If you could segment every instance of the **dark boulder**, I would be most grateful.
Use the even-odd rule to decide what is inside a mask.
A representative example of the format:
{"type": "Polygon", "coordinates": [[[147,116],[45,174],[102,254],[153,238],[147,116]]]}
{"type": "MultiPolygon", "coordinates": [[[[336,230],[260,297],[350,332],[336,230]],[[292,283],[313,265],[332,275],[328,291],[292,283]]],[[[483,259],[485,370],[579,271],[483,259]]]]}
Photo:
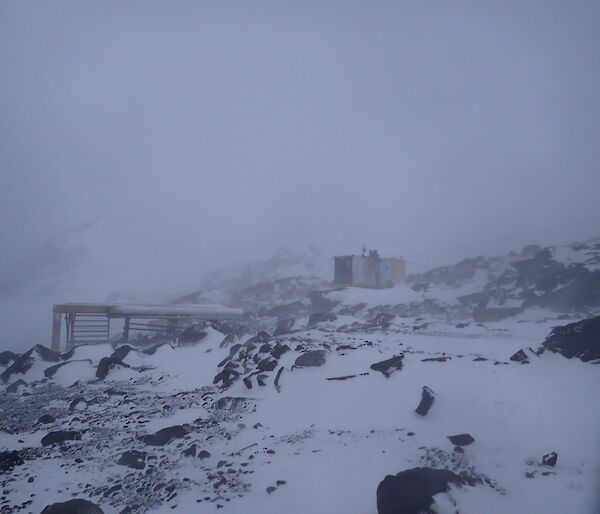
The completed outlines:
{"type": "Polygon", "coordinates": [[[110,358],[118,361],[122,361],[133,349],[131,346],[127,345],[123,345],[116,348],[112,354],[111,354],[110,358]]]}
{"type": "Polygon", "coordinates": [[[145,444],[153,446],[163,446],[175,439],[184,438],[188,431],[181,425],[176,425],[174,426],[165,428],[158,431],[155,434],[145,435],[138,438],[145,444]]]}
{"type": "Polygon", "coordinates": [[[18,356],[16,353],[9,351],[3,351],[1,352],[0,353],[0,365],[4,366],[8,366],[9,364],[10,363],[16,360],[18,356]]]}
{"type": "Polygon", "coordinates": [[[258,351],[258,353],[270,353],[272,350],[272,346],[268,343],[263,343],[265,344],[261,345],[258,351]]]}
{"type": "Polygon", "coordinates": [[[297,367],[318,367],[324,365],[326,361],[326,352],[323,350],[312,350],[304,353],[297,357],[294,365],[297,367]]]}
{"type": "Polygon", "coordinates": [[[257,366],[258,370],[262,371],[263,372],[269,371],[273,371],[277,366],[278,361],[269,357],[267,357],[259,362],[257,366]]]}
{"type": "Polygon", "coordinates": [[[119,360],[109,357],[103,357],[100,361],[97,367],[96,372],[96,377],[101,380],[104,380],[108,374],[110,370],[118,366],[127,368],[131,367],[119,360]]]}
{"type": "Polygon", "coordinates": [[[195,457],[197,453],[197,444],[193,444],[181,452],[182,457],[195,457]]]}
{"type": "Polygon", "coordinates": [[[544,455],[542,459],[542,464],[546,466],[553,467],[556,465],[557,461],[558,454],[555,452],[551,452],[551,453],[544,455]]]}
{"type": "Polygon", "coordinates": [[[45,507],[41,514],[104,514],[104,511],[100,507],[89,501],[84,499],[72,499],[65,502],[51,504],[45,507]]]}
{"type": "Polygon", "coordinates": [[[11,470],[13,468],[24,463],[24,460],[20,454],[20,452],[16,450],[12,451],[6,451],[0,452],[0,474],[4,473],[11,470]]]}
{"type": "Polygon", "coordinates": [[[61,358],[60,354],[40,344],[36,344],[31,350],[42,360],[48,362],[60,362],[61,358]]]}
{"type": "Polygon", "coordinates": [[[240,376],[240,372],[233,367],[226,367],[213,378],[213,384],[218,384],[216,383],[222,382],[223,388],[227,388],[231,386],[240,376]]]}
{"type": "Polygon", "coordinates": [[[202,460],[206,459],[211,457],[211,453],[205,450],[201,450],[198,454],[198,458],[202,460]]]}
{"type": "Polygon", "coordinates": [[[44,436],[41,441],[42,446],[48,446],[53,444],[62,443],[69,440],[80,440],[82,435],[81,432],[75,431],[53,431],[44,436]]]}
{"type": "Polygon", "coordinates": [[[460,434],[451,436],[447,436],[447,437],[453,445],[458,446],[466,446],[471,444],[475,441],[473,437],[469,434],[467,433],[463,433],[465,434],[460,434]]]}
{"type": "Polygon", "coordinates": [[[529,360],[526,353],[525,354],[524,350],[519,350],[519,351],[513,354],[510,358],[510,360],[514,362],[518,362],[524,364],[528,364],[529,360]]]}
{"type": "Polygon", "coordinates": [[[429,513],[434,501],[434,495],[449,491],[451,486],[475,485],[475,480],[457,474],[448,470],[428,468],[413,468],[399,473],[394,476],[388,474],[378,486],[377,491],[377,506],[378,514],[416,514],[429,513]]]}
{"type": "Polygon", "coordinates": [[[130,450],[122,453],[116,464],[121,465],[134,469],[144,469],[147,453],[134,450],[130,450]]]}
{"type": "Polygon", "coordinates": [[[275,359],[279,359],[282,355],[290,351],[290,347],[287,345],[282,345],[279,343],[277,343],[271,352],[271,354],[275,359]]]}
{"type": "Polygon", "coordinates": [[[577,322],[554,328],[546,339],[542,346],[543,349],[560,354],[567,358],[578,358],[585,362],[600,359],[600,316],[582,320],[577,322]]]}
{"type": "Polygon", "coordinates": [[[0,374],[0,378],[4,383],[8,382],[8,381],[13,374],[23,374],[27,372],[32,366],[34,362],[34,358],[32,357],[33,349],[30,350],[21,355],[7,368],[0,374]]]}
{"type": "Polygon", "coordinates": [[[373,370],[382,373],[388,379],[394,371],[400,371],[402,368],[402,361],[405,355],[401,354],[400,355],[392,357],[388,359],[374,363],[369,368],[373,370]]]}
{"type": "Polygon", "coordinates": [[[54,416],[47,414],[43,415],[38,419],[38,420],[36,424],[48,424],[53,423],[57,420],[56,419],[54,416]]]}
{"type": "Polygon", "coordinates": [[[422,395],[421,400],[418,406],[415,410],[416,413],[421,416],[426,416],[433,404],[435,399],[435,395],[433,391],[429,388],[427,386],[423,386],[422,391],[422,395]]]}

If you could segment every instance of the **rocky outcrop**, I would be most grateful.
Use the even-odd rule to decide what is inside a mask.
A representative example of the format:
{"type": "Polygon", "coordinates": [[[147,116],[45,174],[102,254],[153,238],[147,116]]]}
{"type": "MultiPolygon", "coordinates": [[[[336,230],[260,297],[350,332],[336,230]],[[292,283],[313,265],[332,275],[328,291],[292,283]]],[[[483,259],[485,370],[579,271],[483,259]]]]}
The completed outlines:
{"type": "Polygon", "coordinates": [[[90,501],[83,499],[72,499],[65,502],[51,504],[45,507],[41,514],[104,514],[104,511],[99,507],[90,501]]]}
{"type": "Polygon", "coordinates": [[[429,512],[434,502],[434,495],[448,491],[451,486],[475,485],[475,480],[457,474],[449,470],[428,468],[423,467],[406,470],[394,475],[388,475],[377,487],[377,508],[378,514],[420,514],[429,512]]]}
{"type": "Polygon", "coordinates": [[[567,358],[578,358],[585,362],[600,359],[600,316],[554,328],[550,334],[542,345],[542,350],[547,350],[554,353],[558,353],[567,358]]]}

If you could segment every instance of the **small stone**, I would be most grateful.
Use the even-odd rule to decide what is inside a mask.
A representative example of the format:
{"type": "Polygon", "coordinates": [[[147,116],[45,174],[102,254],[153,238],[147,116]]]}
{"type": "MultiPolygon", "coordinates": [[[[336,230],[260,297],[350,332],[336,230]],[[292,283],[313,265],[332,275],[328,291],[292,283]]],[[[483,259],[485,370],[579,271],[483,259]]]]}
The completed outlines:
{"type": "Polygon", "coordinates": [[[542,459],[542,464],[546,466],[553,467],[556,465],[557,461],[558,454],[555,452],[551,452],[551,453],[544,455],[542,459]]]}
{"type": "Polygon", "coordinates": [[[469,434],[467,433],[463,433],[465,434],[460,434],[451,436],[447,436],[451,443],[457,446],[466,446],[471,444],[475,441],[473,437],[469,434]]]}

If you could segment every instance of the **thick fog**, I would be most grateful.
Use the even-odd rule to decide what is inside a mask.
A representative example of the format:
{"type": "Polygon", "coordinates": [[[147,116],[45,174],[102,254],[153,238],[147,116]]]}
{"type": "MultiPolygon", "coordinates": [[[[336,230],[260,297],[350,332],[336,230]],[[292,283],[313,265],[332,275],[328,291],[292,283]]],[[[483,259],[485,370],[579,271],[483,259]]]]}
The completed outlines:
{"type": "Polygon", "coordinates": [[[0,3],[0,320],[7,338],[3,347],[24,348],[36,342],[48,343],[51,303],[135,298],[140,301],[165,301],[197,289],[206,270],[267,258],[279,246],[301,248],[314,244],[327,255],[358,253],[363,243],[385,255],[407,256],[410,272],[480,254],[500,254],[532,242],[544,245],[563,244],[599,235],[600,83],[600,5],[595,2],[182,2],[4,2],[0,3]]]}

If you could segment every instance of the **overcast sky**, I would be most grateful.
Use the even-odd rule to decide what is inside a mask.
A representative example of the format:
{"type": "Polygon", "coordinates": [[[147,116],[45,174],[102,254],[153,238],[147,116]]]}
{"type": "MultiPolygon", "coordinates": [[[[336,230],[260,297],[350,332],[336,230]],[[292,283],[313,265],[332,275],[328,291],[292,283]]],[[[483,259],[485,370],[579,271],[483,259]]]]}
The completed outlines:
{"type": "Polygon", "coordinates": [[[156,291],[212,268],[266,257],[277,247],[314,245],[331,254],[358,253],[363,243],[388,255],[408,255],[415,267],[452,262],[463,256],[504,252],[531,242],[559,244],[600,235],[600,101],[600,2],[559,2],[245,1],[83,2],[5,0],[0,3],[0,263],[5,292],[18,290],[25,277],[52,262],[58,273],[91,262],[104,271],[94,285],[101,296],[120,289],[156,291]]]}

